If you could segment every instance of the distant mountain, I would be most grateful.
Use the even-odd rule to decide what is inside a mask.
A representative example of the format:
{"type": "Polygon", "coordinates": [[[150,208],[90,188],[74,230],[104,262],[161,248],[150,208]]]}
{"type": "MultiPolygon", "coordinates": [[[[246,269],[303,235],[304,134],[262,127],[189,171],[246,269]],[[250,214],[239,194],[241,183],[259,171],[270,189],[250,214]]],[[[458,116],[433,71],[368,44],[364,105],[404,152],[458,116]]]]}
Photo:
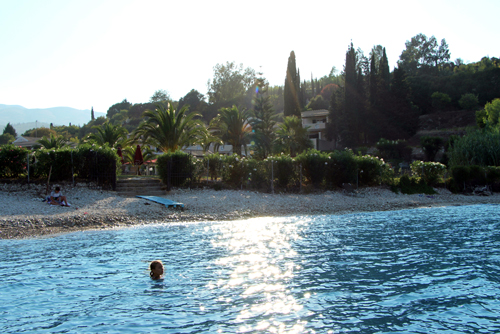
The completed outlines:
{"type": "MultiPolygon", "coordinates": [[[[30,109],[17,105],[8,105],[0,104],[0,135],[8,122],[15,128],[18,135],[22,134],[25,131],[37,127],[49,127],[51,122],[54,126],[63,125],[79,125],[81,126],[88,123],[91,118],[91,110],[81,110],[68,107],[57,107],[42,109],[30,109]]],[[[107,114],[100,112],[94,112],[95,117],[105,116],[107,114]]]]}

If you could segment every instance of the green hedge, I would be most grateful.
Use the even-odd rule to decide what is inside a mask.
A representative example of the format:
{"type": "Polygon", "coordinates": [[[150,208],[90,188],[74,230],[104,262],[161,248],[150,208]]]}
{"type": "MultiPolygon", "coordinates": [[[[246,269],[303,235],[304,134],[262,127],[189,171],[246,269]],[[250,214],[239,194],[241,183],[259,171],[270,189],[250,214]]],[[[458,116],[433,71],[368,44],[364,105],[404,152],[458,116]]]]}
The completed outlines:
{"type": "Polygon", "coordinates": [[[479,186],[489,185],[500,182],[500,167],[490,166],[483,166],[473,165],[471,166],[455,166],[451,168],[452,179],[450,187],[457,192],[466,190],[468,188],[479,186]]]}
{"type": "Polygon", "coordinates": [[[179,150],[178,151],[165,153],[159,156],[157,160],[159,174],[162,181],[168,187],[177,187],[185,185],[188,181],[193,179],[196,164],[192,155],[183,152],[179,150]]]}
{"type": "Polygon", "coordinates": [[[414,161],[411,166],[412,173],[424,180],[426,184],[431,185],[436,185],[442,181],[446,172],[446,166],[438,162],[430,162],[414,161]]]}
{"type": "Polygon", "coordinates": [[[2,145],[0,148],[0,177],[5,178],[14,178],[26,173],[26,169],[28,156],[28,150],[24,148],[11,145],[2,145]]]}

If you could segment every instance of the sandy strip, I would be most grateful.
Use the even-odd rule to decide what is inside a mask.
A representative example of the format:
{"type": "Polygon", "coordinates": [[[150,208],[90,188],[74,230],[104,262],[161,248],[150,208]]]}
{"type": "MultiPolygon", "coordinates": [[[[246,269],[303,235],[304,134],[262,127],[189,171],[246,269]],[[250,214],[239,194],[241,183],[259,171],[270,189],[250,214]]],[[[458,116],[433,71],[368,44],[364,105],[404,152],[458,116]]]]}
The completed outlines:
{"type": "Polygon", "coordinates": [[[237,191],[231,190],[217,191],[209,189],[189,190],[173,190],[163,197],[186,204],[184,211],[167,207],[163,205],[142,199],[122,197],[113,192],[94,190],[83,187],[63,188],[63,192],[68,198],[71,207],[51,206],[43,202],[39,188],[3,185],[0,189],[0,239],[25,238],[53,234],[92,229],[122,228],[127,226],[165,222],[230,220],[253,217],[328,214],[338,215],[348,213],[395,210],[422,207],[481,204],[500,204],[500,193],[489,196],[477,196],[455,195],[444,189],[438,189],[438,195],[410,195],[396,194],[387,189],[379,187],[361,189],[357,196],[348,196],[340,192],[329,191],[311,194],[270,194],[247,191],[237,191]]]}

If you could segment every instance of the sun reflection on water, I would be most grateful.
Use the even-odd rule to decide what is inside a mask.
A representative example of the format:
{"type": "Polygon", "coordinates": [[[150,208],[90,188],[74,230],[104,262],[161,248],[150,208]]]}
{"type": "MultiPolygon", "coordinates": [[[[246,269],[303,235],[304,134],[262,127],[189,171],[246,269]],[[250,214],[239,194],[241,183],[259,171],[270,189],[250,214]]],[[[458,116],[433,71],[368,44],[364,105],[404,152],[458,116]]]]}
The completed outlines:
{"type": "Polygon", "coordinates": [[[215,265],[219,267],[221,275],[217,282],[211,282],[208,288],[219,289],[222,296],[218,298],[220,303],[230,303],[234,300],[239,300],[238,304],[232,307],[238,307],[239,311],[234,321],[242,326],[238,329],[242,332],[261,331],[276,333],[299,333],[303,331],[307,322],[294,320],[295,323],[290,323],[286,315],[295,314],[304,308],[289,290],[296,271],[300,268],[295,250],[291,246],[290,241],[300,239],[299,231],[306,224],[286,224],[286,219],[279,221],[275,218],[259,218],[239,222],[232,224],[220,224],[212,226],[217,236],[211,243],[216,248],[221,248],[227,250],[227,256],[221,257],[215,260],[215,265]]]}

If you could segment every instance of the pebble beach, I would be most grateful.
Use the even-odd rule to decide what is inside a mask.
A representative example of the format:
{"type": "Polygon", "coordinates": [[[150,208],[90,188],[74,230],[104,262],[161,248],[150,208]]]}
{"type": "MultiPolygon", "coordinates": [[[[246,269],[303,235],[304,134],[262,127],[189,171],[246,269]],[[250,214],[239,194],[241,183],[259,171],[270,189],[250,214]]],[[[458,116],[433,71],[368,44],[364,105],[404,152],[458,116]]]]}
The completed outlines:
{"type": "Polygon", "coordinates": [[[356,195],[348,195],[340,191],[330,191],[306,194],[272,194],[249,191],[201,189],[179,189],[170,191],[162,197],[185,204],[184,211],[177,208],[171,208],[140,198],[119,196],[116,192],[89,189],[86,185],[62,186],[62,193],[67,196],[70,207],[52,206],[43,201],[45,193],[43,186],[33,185],[3,184],[0,188],[0,239],[16,239],[37,237],[93,229],[114,229],[137,225],[178,222],[215,221],[234,220],[255,217],[330,214],[339,215],[349,213],[395,210],[426,207],[484,204],[500,204],[500,194],[495,193],[489,196],[457,195],[445,189],[435,189],[438,193],[434,195],[417,194],[413,195],[397,194],[383,187],[360,188],[356,195]]]}

